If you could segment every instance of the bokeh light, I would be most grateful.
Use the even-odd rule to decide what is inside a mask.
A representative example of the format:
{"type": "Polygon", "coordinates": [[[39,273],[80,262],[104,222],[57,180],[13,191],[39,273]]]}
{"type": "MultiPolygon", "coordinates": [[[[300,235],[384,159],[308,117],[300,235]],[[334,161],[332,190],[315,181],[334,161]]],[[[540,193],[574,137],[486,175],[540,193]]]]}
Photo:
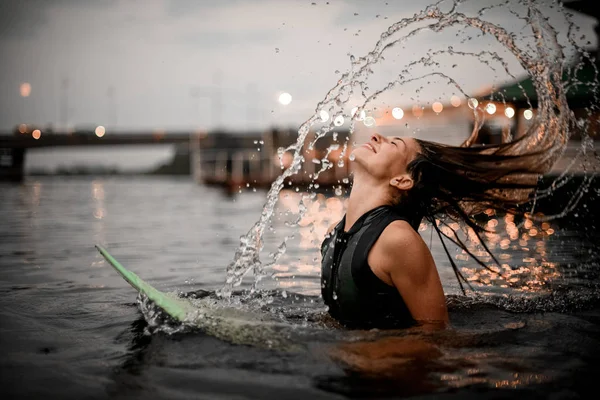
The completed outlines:
{"type": "Polygon", "coordinates": [[[418,118],[422,116],[423,114],[423,107],[419,105],[414,105],[412,108],[412,115],[418,118]]]}
{"type": "Polygon", "coordinates": [[[395,119],[399,120],[403,118],[404,114],[404,112],[401,108],[397,107],[396,107],[392,109],[392,115],[395,119]]]}
{"type": "Polygon", "coordinates": [[[487,113],[491,115],[495,113],[496,111],[496,105],[493,103],[488,103],[485,109],[487,113]]]}
{"type": "Polygon", "coordinates": [[[515,110],[511,107],[507,107],[504,112],[506,117],[511,118],[514,116],[515,112],[515,110]]]}
{"type": "Polygon", "coordinates": [[[278,101],[283,105],[287,105],[291,103],[292,99],[292,97],[290,93],[284,92],[279,95],[278,101]]]}
{"type": "Polygon", "coordinates": [[[468,103],[469,108],[473,109],[477,108],[477,107],[479,103],[477,99],[473,98],[469,98],[468,103]]]}
{"type": "Polygon", "coordinates": [[[96,136],[100,138],[104,136],[105,134],[105,128],[102,126],[97,126],[95,130],[95,132],[96,136]]]}
{"type": "Polygon", "coordinates": [[[365,126],[369,127],[377,125],[375,119],[371,116],[369,116],[365,118],[363,123],[364,123],[365,126]]]}
{"type": "Polygon", "coordinates": [[[452,106],[457,107],[459,107],[462,103],[462,102],[461,98],[455,95],[453,95],[450,100],[452,106]]]}
{"type": "Polygon", "coordinates": [[[432,105],[432,110],[437,113],[440,113],[443,109],[443,104],[440,102],[434,102],[432,105]]]}
{"type": "Polygon", "coordinates": [[[31,93],[31,84],[26,82],[25,82],[20,85],[20,95],[23,97],[28,97],[31,93]]]}

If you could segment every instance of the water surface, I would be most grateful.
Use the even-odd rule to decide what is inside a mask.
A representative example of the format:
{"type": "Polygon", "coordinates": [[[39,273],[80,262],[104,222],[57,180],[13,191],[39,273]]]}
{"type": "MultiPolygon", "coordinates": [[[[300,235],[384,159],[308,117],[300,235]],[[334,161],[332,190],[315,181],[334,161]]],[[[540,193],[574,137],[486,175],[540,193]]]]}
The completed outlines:
{"type": "MultiPolygon", "coordinates": [[[[237,345],[190,329],[172,334],[163,329],[150,329],[132,290],[100,257],[93,245],[102,244],[126,266],[163,291],[217,290],[224,284],[226,265],[231,261],[238,242],[262,210],[264,193],[250,188],[232,197],[219,190],[198,185],[188,178],[128,177],[50,177],[27,179],[22,185],[0,185],[0,280],[1,362],[2,391],[12,398],[278,398],[403,397],[417,395],[502,398],[515,396],[572,398],[582,396],[584,388],[591,388],[599,370],[600,318],[596,233],[551,222],[542,235],[519,244],[524,238],[496,244],[503,261],[515,268],[515,284],[527,283],[528,290],[513,288],[480,271],[471,275],[478,294],[461,295],[452,271],[439,244],[432,240],[432,249],[448,297],[452,327],[444,332],[431,333],[414,330],[387,332],[345,331],[328,319],[319,295],[318,235],[343,212],[344,197],[319,194],[298,226],[288,226],[286,211],[293,208],[302,193],[283,190],[273,224],[265,236],[265,253],[277,247],[284,236],[289,236],[286,253],[270,268],[253,299],[256,309],[289,325],[287,334],[300,350],[288,351],[262,346],[237,345]]],[[[457,258],[465,269],[473,266],[459,252],[457,258]]],[[[253,280],[251,276],[237,289],[249,291],[253,280]]],[[[428,229],[420,232],[429,243],[428,229]]]]}

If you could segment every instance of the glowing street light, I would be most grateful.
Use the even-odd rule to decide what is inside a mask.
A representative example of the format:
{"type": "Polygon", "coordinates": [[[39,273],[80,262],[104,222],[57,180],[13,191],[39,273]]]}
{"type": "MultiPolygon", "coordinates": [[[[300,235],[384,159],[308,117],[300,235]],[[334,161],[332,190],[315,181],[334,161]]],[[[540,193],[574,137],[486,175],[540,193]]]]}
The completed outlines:
{"type": "Polygon", "coordinates": [[[437,113],[439,114],[443,109],[443,104],[440,102],[434,102],[432,105],[432,110],[437,113]]]}
{"type": "Polygon", "coordinates": [[[486,112],[491,115],[495,113],[496,111],[496,105],[492,103],[488,103],[486,106],[486,112]]]}
{"type": "Polygon", "coordinates": [[[106,131],[104,130],[106,129],[102,126],[97,126],[95,130],[95,132],[96,136],[100,138],[104,136],[106,131]]]}
{"type": "Polygon", "coordinates": [[[282,105],[286,105],[290,104],[292,100],[292,96],[288,93],[286,92],[280,94],[278,100],[282,105]]]}
{"type": "Polygon", "coordinates": [[[32,137],[36,140],[38,140],[41,136],[41,131],[39,129],[35,129],[32,133],[32,137]]]}
{"type": "Polygon", "coordinates": [[[395,119],[399,120],[403,118],[404,114],[404,112],[401,108],[397,107],[392,109],[392,115],[395,119]]]}
{"type": "Polygon", "coordinates": [[[526,120],[530,120],[533,116],[533,111],[529,109],[523,112],[523,115],[526,120]]]}
{"type": "Polygon", "coordinates": [[[344,124],[344,117],[341,115],[339,115],[335,117],[334,121],[334,125],[339,127],[340,126],[344,124]]]}
{"type": "Polygon", "coordinates": [[[450,100],[452,106],[457,107],[459,107],[460,106],[462,102],[459,96],[453,95],[450,100]]]}
{"type": "Polygon", "coordinates": [[[20,95],[23,97],[28,97],[31,93],[31,84],[26,82],[25,82],[20,85],[20,95]]]}
{"type": "Polygon", "coordinates": [[[412,108],[412,113],[416,118],[420,118],[423,114],[423,107],[419,105],[415,104],[412,108]]]}
{"type": "Polygon", "coordinates": [[[507,107],[504,112],[506,117],[511,118],[514,116],[515,112],[515,110],[511,107],[507,107]]]}

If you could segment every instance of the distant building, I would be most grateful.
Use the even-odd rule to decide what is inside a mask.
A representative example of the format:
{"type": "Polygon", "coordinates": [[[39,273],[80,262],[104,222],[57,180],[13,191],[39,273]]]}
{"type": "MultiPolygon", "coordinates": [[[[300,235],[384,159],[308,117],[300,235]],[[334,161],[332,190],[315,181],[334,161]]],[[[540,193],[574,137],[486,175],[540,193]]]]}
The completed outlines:
{"type": "MultiPolygon", "coordinates": [[[[228,131],[203,132],[195,134],[192,145],[192,158],[194,177],[200,183],[222,185],[232,188],[253,187],[268,187],[292,162],[293,150],[284,151],[291,145],[295,144],[298,138],[298,131],[271,129],[263,131],[240,132],[228,131]],[[279,154],[281,150],[281,160],[279,154]]],[[[314,141],[315,133],[310,131],[301,152],[305,160],[299,172],[291,177],[287,182],[299,186],[317,183],[324,185],[332,185],[340,182],[349,174],[347,158],[349,153],[341,157],[342,148],[349,135],[346,131],[330,132],[324,137],[316,141],[314,148],[310,149],[309,144],[314,141]],[[327,160],[338,160],[314,179],[315,175],[322,167],[321,161],[328,154],[327,160]],[[336,142],[340,144],[336,150],[327,150],[336,142]],[[338,163],[340,156],[343,162],[338,163]]]]}

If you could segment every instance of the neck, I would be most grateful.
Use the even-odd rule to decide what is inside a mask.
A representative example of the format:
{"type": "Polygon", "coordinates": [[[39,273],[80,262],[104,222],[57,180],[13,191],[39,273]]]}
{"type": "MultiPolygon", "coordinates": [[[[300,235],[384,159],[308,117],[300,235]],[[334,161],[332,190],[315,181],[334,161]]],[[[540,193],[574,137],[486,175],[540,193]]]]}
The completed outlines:
{"type": "Polygon", "coordinates": [[[380,206],[392,204],[390,197],[388,184],[384,184],[380,182],[374,182],[364,178],[355,174],[353,181],[352,188],[348,201],[346,212],[346,217],[344,230],[347,231],[362,215],[371,210],[380,206]]]}

